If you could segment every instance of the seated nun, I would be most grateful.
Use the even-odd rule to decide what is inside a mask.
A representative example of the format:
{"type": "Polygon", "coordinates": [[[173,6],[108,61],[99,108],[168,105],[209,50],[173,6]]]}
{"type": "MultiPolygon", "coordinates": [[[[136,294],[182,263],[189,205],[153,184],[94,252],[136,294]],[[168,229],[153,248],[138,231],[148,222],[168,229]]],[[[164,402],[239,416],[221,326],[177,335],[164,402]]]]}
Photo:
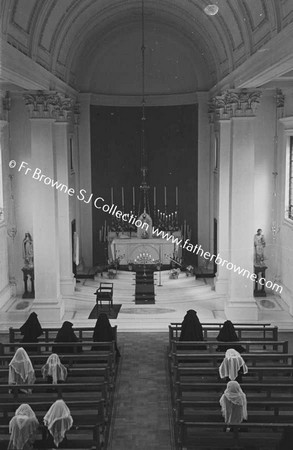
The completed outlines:
{"type": "MultiPolygon", "coordinates": [[[[27,343],[38,342],[38,337],[40,337],[43,333],[43,331],[39,321],[36,313],[32,312],[24,324],[20,327],[20,331],[23,336],[22,341],[20,342],[27,343]]],[[[25,345],[27,346],[22,346],[28,351],[37,351],[37,347],[33,346],[29,346],[25,345]]]]}
{"type": "MultiPolygon", "coordinates": [[[[247,420],[247,403],[246,396],[242,390],[241,387],[237,381],[230,381],[227,383],[227,387],[224,393],[220,399],[221,410],[226,424],[236,424],[240,423],[244,420],[247,420]]],[[[225,431],[229,431],[228,427],[225,431]]]]}
{"type": "Polygon", "coordinates": [[[61,382],[61,383],[65,381],[67,377],[67,371],[66,367],[62,364],[58,355],[54,353],[52,353],[47,360],[46,364],[41,368],[41,370],[43,377],[48,383],[53,384],[57,384],[61,382]]]}
{"type": "Polygon", "coordinates": [[[29,450],[33,449],[33,443],[35,440],[37,429],[38,431],[39,423],[34,412],[28,404],[21,404],[15,412],[14,418],[13,416],[9,423],[10,442],[9,440],[8,450],[29,450]]]}
{"type": "MultiPolygon", "coordinates": [[[[16,350],[16,351],[14,356],[9,364],[9,371],[8,384],[10,385],[23,384],[33,384],[35,381],[35,373],[30,359],[28,355],[24,349],[21,347],[16,350]]],[[[25,393],[29,393],[32,391],[23,389],[21,391],[25,393]]]]}
{"type": "Polygon", "coordinates": [[[53,439],[55,445],[58,447],[61,442],[66,438],[66,432],[71,428],[73,424],[73,420],[69,409],[66,404],[63,400],[58,400],[53,403],[43,419],[44,423],[53,439]]]}
{"type": "MultiPolygon", "coordinates": [[[[233,323],[229,320],[228,320],[224,322],[224,323],[216,339],[221,342],[235,342],[239,341],[238,337],[235,330],[233,323]]],[[[230,348],[234,348],[237,352],[241,353],[245,351],[245,348],[240,345],[234,344],[230,345],[219,345],[216,350],[216,351],[221,352],[225,352],[230,348]]]]}
{"type": "Polygon", "coordinates": [[[242,374],[245,374],[249,371],[245,363],[245,362],[241,356],[236,350],[232,349],[228,349],[225,354],[225,357],[221,364],[219,368],[219,374],[222,379],[226,377],[226,381],[233,381],[235,380],[241,383],[242,379],[242,374]]]}
{"type": "MultiPolygon", "coordinates": [[[[197,315],[196,311],[192,310],[188,310],[185,316],[181,325],[181,332],[180,336],[179,341],[203,341],[203,333],[202,326],[197,315]]],[[[207,348],[204,346],[198,346],[197,349],[200,350],[204,350],[207,348]]]]}
{"type": "MultiPolygon", "coordinates": [[[[73,324],[69,321],[65,321],[62,326],[58,332],[54,342],[59,343],[67,342],[72,343],[79,342],[79,341],[72,328],[73,324]]],[[[82,348],[81,347],[77,347],[75,352],[75,349],[73,345],[67,345],[65,346],[53,346],[52,351],[53,353],[62,354],[71,354],[77,352],[77,353],[82,352],[82,348]]]]}
{"type": "MultiPolygon", "coordinates": [[[[95,325],[93,335],[93,341],[96,342],[110,342],[115,341],[115,343],[116,357],[120,357],[120,353],[116,342],[113,329],[107,316],[105,313],[101,313],[98,318],[95,325]]],[[[91,350],[95,350],[94,346],[91,350]]],[[[99,349],[103,350],[103,347],[99,349]]]]}

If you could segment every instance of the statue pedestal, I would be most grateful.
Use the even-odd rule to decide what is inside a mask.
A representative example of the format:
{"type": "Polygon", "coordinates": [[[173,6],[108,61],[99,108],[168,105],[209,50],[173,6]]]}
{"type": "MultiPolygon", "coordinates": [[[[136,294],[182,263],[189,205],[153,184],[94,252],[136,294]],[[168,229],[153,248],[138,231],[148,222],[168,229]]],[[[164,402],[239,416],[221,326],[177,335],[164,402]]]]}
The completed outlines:
{"type": "Polygon", "coordinates": [[[34,268],[32,267],[24,267],[22,268],[25,291],[22,297],[23,298],[35,298],[34,281],[34,268]],[[28,277],[30,277],[30,281],[31,289],[29,292],[28,287],[28,277]]]}
{"type": "Polygon", "coordinates": [[[266,285],[262,284],[264,281],[265,283],[265,272],[267,268],[267,266],[254,266],[254,272],[257,276],[257,279],[255,280],[254,291],[254,297],[266,297],[265,286],[266,285]],[[264,279],[261,284],[259,281],[259,280],[263,278],[264,279]]]}

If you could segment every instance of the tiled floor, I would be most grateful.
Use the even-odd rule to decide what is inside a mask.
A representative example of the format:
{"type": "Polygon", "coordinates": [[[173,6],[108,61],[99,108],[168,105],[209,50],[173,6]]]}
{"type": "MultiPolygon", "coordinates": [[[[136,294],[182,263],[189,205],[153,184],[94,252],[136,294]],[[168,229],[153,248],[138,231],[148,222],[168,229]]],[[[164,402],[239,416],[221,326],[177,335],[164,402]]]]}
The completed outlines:
{"type": "Polygon", "coordinates": [[[167,353],[168,333],[120,333],[119,342],[122,352],[122,358],[116,387],[113,416],[111,426],[109,450],[174,450],[173,433],[171,418],[171,405],[167,366],[167,353]]]}

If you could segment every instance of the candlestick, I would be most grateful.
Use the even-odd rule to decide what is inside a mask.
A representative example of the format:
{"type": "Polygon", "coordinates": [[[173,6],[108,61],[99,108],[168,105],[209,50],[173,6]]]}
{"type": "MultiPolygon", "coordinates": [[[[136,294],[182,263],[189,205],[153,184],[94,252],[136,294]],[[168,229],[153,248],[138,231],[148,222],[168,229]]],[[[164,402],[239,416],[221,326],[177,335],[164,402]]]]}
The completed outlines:
{"type": "Polygon", "coordinates": [[[112,205],[114,201],[113,192],[113,187],[111,187],[111,201],[112,205]]]}

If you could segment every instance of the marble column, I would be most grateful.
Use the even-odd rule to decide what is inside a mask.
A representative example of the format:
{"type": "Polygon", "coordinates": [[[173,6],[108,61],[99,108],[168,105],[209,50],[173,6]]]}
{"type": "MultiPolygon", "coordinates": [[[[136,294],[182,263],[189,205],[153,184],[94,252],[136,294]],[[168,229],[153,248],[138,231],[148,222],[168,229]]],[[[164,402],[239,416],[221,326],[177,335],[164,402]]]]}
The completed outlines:
{"type": "Polygon", "coordinates": [[[72,271],[72,250],[71,229],[69,209],[69,202],[70,196],[75,196],[76,195],[73,189],[70,190],[69,181],[68,150],[69,146],[68,131],[68,123],[69,117],[65,117],[63,116],[54,123],[53,130],[55,148],[56,162],[56,179],[64,184],[69,188],[66,193],[62,190],[57,192],[57,207],[58,229],[58,241],[60,264],[60,289],[62,296],[68,296],[74,294],[75,282],[72,271]]]}
{"type": "Polygon", "coordinates": [[[256,112],[256,107],[260,100],[260,92],[243,90],[228,90],[211,99],[211,108],[219,124],[220,136],[219,198],[218,248],[220,258],[218,266],[218,273],[216,283],[216,291],[226,296],[225,312],[228,319],[235,321],[253,321],[258,319],[258,309],[253,295],[254,283],[252,278],[254,269],[253,264],[253,237],[255,233],[254,214],[254,199],[256,194],[254,188],[254,126],[253,122],[256,112]],[[233,270],[239,266],[239,274],[233,270]]]}

